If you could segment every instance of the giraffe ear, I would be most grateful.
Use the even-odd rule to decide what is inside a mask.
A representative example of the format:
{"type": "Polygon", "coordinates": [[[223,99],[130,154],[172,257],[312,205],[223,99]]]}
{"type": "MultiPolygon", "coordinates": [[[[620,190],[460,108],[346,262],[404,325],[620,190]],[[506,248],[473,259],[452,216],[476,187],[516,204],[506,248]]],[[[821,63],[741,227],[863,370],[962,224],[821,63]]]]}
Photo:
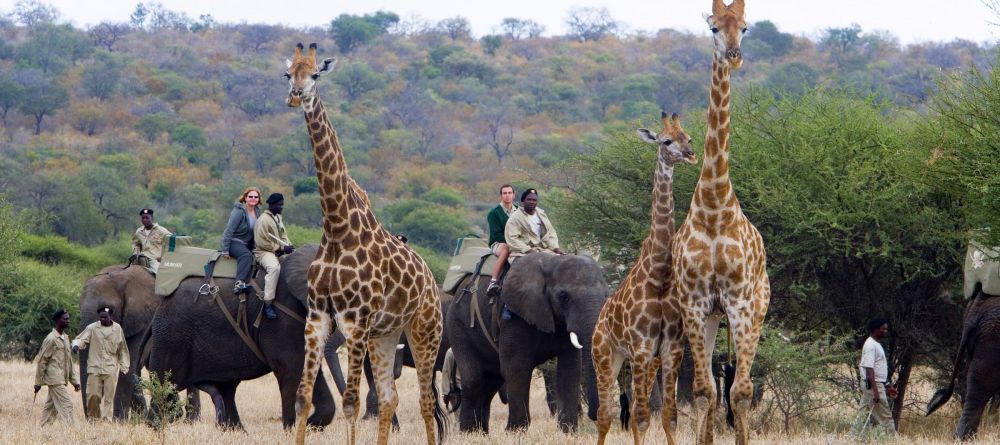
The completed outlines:
{"type": "Polygon", "coordinates": [[[639,135],[640,139],[646,142],[656,144],[658,143],[656,138],[657,134],[645,128],[639,128],[636,133],[639,135]]]}
{"type": "Polygon", "coordinates": [[[336,58],[328,58],[323,60],[323,65],[318,71],[318,73],[323,73],[327,72],[332,71],[336,64],[336,58]]]}

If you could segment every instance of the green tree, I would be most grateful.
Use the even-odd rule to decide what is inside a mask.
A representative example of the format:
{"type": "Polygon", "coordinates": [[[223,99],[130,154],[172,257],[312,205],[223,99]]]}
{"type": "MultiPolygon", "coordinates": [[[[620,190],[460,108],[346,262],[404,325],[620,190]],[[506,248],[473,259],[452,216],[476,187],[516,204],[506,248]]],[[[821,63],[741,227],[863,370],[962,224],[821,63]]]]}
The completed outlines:
{"type": "Polygon", "coordinates": [[[471,230],[462,213],[454,209],[424,202],[424,204],[407,213],[391,227],[392,232],[405,234],[411,242],[427,247],[441,254],[449,254],[452,249],[457,238],[466,234],[471,230]]]}
{"type": "Polygon", "coordinates": [[[55,79],[45,76],[34,70],[24,70],[18,80],[24,90],[34,92],[30,97],[18,102],[17,107],[20,112],[35,117],[35,135],[40,134],[43,120],[46,116],[54,113],[65,105],[69,99],[68,93],[55,79]]]}
{"type": "Polygon", "coordinates": [[[503,41],[501,35],[485,35],[480,38],[480,44],[483,50],[483,52],[491,56],[495,55],[497,50],[501,47],[503,41]]]}
{"type": "Polygon", "coordinates": [[[7,125],[7,117],[8,113],[12,108],[16,108],[21,101],[24,100],[24,88],[12,78],[8,72],[0,73],[0,119],[6,129],[7,125]]]}
{"type": "Polygon", "coordinates": [[[155,142],[163,133],[168,132],[173,119],[165,113],[153,113],[142,116],[136,124],[135,129],[149,142],[155,142]]]}
{"type": "Polygon", "coordinates": [[[43,74],[59,74],[79,60],[87,58],[93,51],[93,46],[86,35],[76,30],[70,24],[58,25],[44,23],[30,28],[29,39],[16,47],[16,56],[20,65],[40,69],[43,74]]]}
{"type": "Polygon", "coordinates": [[[204,147],[208,143],[202,128],[188,122],[180,122],[169,131],[172,142],[182,145],[190,149],[204,147]]]}
{"type": "Polygon", "coordinates": [[[395,13],[379,11],[374,14],[368,14],[361,16],[342,14],[332,21],[330,27],[330,33],[341,53],[348,53],[360,46],[366,44],[375,38],[386,33],[390,27],[399,22],[399,18],[395,13]]]}
{"type": "Polygon", "coordinates": [[[319,187],[318,179],[315,175],[298,179],[293,184],[293,196],[309,193],[318,193],[319,187]]]}
{"type": "Polygon", "coordinates": [[[343,90],[349,101],[354,101],[359,99],[367,93],[381,88],[385,85],[386,81],[383,76],[372,69],[365,63],[351,63],[342,68],[336,70],[332,73],[333,81],[343,90]]]}
{"type": "Polygon", "coordinates": [[[23,230],[22,228],[24,223],[4,195],[0,192],[0,270],[11,270],[10,268],[16,260],[20,247],[23,230]]]}
{"type": "Polygon", "coordinates": [[[747,47],[749,51],[753,51],[754,57],[781,57],[787,54],[793,49],[794,39],[791,34],[780,32],[775,24],[767,20],[754,23],[751,27],[751,32],[748,38],[743,41],[743,45],[747,47]]]}
{"type": "Polygon", "coordinates": [[[432,189],[422,195],[420,199],[433,203],[449,207],[456,208],[464,207],[466,202],[464,197],[456,190],[450,187],[439,186],[432,189]]]}
{"type": "Polygon", "coordinates": [[[110,98],[117,93],[121,85],[122,71],[124,67],[124,63],[118,58],[113,56],[108,53],[98,53],[83,70],[80,83],[85,92],[90,96],[103,101],[110,98]]]}

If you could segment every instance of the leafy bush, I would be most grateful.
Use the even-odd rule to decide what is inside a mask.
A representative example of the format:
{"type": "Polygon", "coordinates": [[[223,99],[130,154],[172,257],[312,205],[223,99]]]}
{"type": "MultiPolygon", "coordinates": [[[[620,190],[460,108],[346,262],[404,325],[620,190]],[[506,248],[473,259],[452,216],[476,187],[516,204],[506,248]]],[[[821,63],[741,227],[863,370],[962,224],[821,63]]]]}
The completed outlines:
{"type": "MultiPolygon", "coordinates": [[[[0,283],[0,357],[20,356],[29,361],[37,352],[43,339],[54,326],[50,318],[55,309],[63,308],[70,312],[72,321],[79,317],[78,306],[79,294],[85,281],[90,277],[91,273],[74,266],[46,264],[31,260],[22,260],[13,266],[13,273],[0,283]]],[[[71,321],[71,327],[76,325],[71,321]]]]}
{"type": "Polygon", "coordinates": [[[118,247],[103,248],[97,249],[84,247],[71,242],[60,236],[48,236],[26,235],[20,250],[21,255],[49,265],[66,265],[78,268],[85,271],[95,272],[103,267],[113,264],[121,263],[123,259],[127,259],[129,254],[115,255],[121,253],[120,240],[118,247]]]}
{"type": "Polygon", "coordinates": [[[149,378],[141,378],[138,385],[139,389],[150,394],[150,412],[147,420],[155,431],[160,444],[166,443],[166,433],[168,425],[182,415],[186,407],[186,401],[178,396],[178,392],[175,385],[170,382],[171,372],[166,370],[162,375],[158,375],[154,372],[150,374],[149,378]]]}

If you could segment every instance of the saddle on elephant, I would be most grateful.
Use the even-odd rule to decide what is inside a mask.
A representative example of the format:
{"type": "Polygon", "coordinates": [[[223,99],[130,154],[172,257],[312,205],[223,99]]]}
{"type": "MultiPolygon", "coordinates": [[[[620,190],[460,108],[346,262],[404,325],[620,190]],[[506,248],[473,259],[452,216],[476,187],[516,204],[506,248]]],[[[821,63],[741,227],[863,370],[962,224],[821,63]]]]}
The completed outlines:
{"type": "Polygon", "coordinates": [[[162,296],[171,295],[184,278],[193,277],[206,277],[206,265],[215,261],[214,269],[211,273],[213,277],[236,278],[236,259],[224,259],[218,250],[192,246],[192,239],[188,236],[171,235],[158,272],[155,281],[155,294],[162,296]]]}
{"type": "Polygon", "coordinates": [[[462,280],[468,276],[474,274],[489,276],[492,269],[498,258],[490,249],[485,239],[476,237],[459,238],[443,283],[442,288],[446,293],[454,294],[462,280]]]}
{"type": "Polygon", "coordinates": [[[964,266],[964,294],[967,299],[975,296],[977,288],[981,286],[980,292],[985,295],[1000,296],[1000,260],[1000,248],[988,248],[975,241],[971,241],[968,246],[964,266]]]}

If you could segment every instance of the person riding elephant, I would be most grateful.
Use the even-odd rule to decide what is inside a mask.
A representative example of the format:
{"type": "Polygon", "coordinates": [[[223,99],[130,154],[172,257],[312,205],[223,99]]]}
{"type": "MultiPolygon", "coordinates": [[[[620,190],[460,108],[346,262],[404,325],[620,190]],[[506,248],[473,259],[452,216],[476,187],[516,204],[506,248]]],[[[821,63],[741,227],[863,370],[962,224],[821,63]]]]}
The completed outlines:
{"type": "MultiPolygon", "coordinates": [[[[80,316],[79,332],[83,332],[87,326],[99,321],[99,308],[107,307],[111,309],[111,319],[120,325],[122,330],[131,360],[128,372],[118,376],[113,406],[113,418],[124,419],[132,409],[141,412],[147,408],[143,394],[135,388],[139,370],[135,365],[140,355],[139,349],[144,335],[162,298],[154,294],[154,277],[143,268],[133,264],[124,268],[120,265],[108,266],[97,273],[84,284],[79,298],[80,316]]],[[[88,384],[89,350],[83,348],[79,354],[79,364],[83,403],[87,407],[88,384]]],[[[200,403],[196,390],[188,394],[189,409],[187,410],[188,420],[194,420],[198,418],[200,403]]]]}
{"type": "MultiPolygon", "coordinates": [[[[295,400],[304,361],[304,320],[308,295],[307,273],[319,249],[317,245],[307,245],[284,257],[273,304],[287,316],[270,319],[262,317],[263,302],[255,298],[245,299],[243,310],[239,299],[230,286],[219,285],[217,295],[199,296],[202,277],[190,277],[183,280],[172,294],[166,297],[156,312],[142,350],[149,353],[147,367],[151,373],[170,372],[170,382],[179,389],[196,388],[207,392],[215,403],[217,424],[227,428],[242,428],[234,397],[237,386],[242,382],[273,372],[279,385],[283,426],[290,429],[295,423],[295,400]],[[241,328],[238,332],[231,321],[242,319],[241,328]]],[[[324,378],[320,377],[316,382],[313,397],[315,409],[308,421],[311,425],[326,426],[332,421],[335,410],[334,400],[324,378]]],[[[225,279],[231,284],[232,278],[217,278],[220,282],[225,279]]]]}
{"type": "Polygon", "coordinates": [[[462,400],[459,412],[459,426],[462,431],[488,431],[491,400],[504,385],[506,389],[509,413],[507,429],[514,430],[527,428],[530,418],[528,399],[532,369],[552,358],[558,358],[556,384],[558,424],[563,431],[575,430],[580,410],[580,387],[582,375],[591,419],[596,418],[597,396],[595,375],[590,355],[591,339],[598,315],[609,293],[601,268],[591,257],[534,252],[522,257],[512,264],[499,297],[492,303],[485,295],[489,277],[468,276],[458,287],[455,300],[446,318],[446,329],[462,381],[462,400]]]}
{"type": "Polygon", "coordinates": [[[928,404],[926,415],[929,415],[949,400],[954,390],[961,368],[965,370],[965,390],[962,413],[955,431],[955,437],[962,440],[970,439],[975,435],[985,409],[989,401],[1000,394],[1000,375],[997,371],[1000,367],[1000,295],[987,294],[979,291],[977,286],[977,291],[973,293],[964,313],[962,325],[963,330],[952,373],[948,387],[937,391],[928,404]]]}

